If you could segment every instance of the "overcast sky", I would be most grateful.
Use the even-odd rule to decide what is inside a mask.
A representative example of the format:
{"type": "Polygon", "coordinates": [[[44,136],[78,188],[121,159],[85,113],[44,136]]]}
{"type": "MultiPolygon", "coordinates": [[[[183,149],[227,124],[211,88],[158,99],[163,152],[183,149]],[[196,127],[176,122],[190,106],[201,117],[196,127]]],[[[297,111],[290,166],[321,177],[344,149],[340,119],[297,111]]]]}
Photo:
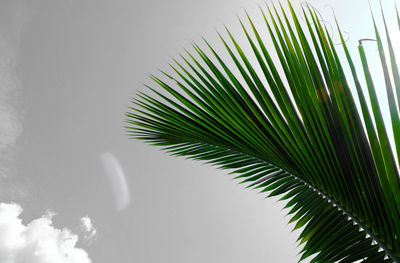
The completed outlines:
{"type": "MultiPolygon", "coordinates": [[[[157,149],[127,138],[124,129],[124,115],[137,91],[144,91],[143,83],[149,83],[147,74],[156,73],[158,68],[167,68],[167,63],[180,52],[202,36],[210,40],[219,51],[223,49],[213,28],[221,29],[224,22],[243,41],[236,15],[243,16],[243,7],[254,17],[260,30],[264,29],[257,5],[264,1],[234,0],[40,0],[0,0],[0,102],[5,107],[1,111],[10,111],[14,119],[13,125],[0,125],[0,133],[7,143],[3,148],[0,140],[2,183],[0,197],[2,202],[17,202],[24,208],[22,218],[27,221],[40,217],[48,210],[58,213],[52,220],[58,228],[66,227],[79,234],[80,218],[89,216],[97,229],[96,238],[90,242],[79,241],[77,245],[87,251],[93,262],[136,262],[145,263],[168,262],[181,263],[220,262],[241,263],[281,262],[286,263],[298,262],[297,232],[291,233],[281,203],[238,185],[227,173],[197,162],[170,157],[157,149]]],[[[333,25],[332,8],[335,12],[342,28],[347,33],[349,46],[356,58],[357,39],[373,37],[368,1],[316,0],[311,2],[333,25]]],[[[388,18],[394,22],[394,0],[384,4],[388,18]]],[[[368,47],[371,61],[377,56],[376,48],[368,47]]],[[[372,5],[377,14],[378,1],[372,0],[372,5]]],[[[339,42],[336,31],[333,35],[335,42],[339,42]]],[[[300,1],[293,1],[297,9],[300,1]]]]}

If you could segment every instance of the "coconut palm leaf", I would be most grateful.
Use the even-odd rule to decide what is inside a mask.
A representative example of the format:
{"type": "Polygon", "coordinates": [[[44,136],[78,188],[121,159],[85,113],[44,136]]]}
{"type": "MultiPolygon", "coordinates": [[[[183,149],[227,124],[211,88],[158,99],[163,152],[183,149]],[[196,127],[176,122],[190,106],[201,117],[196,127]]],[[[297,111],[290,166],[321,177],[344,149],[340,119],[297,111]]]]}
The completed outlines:
{"type": "Polygon", "coordinates": [[[384,74],[396,150],[392,150],[366,57],[361,40],[359,50],[369,95],[363,93],[358,74],[339,28],[342,44],[357,92],[356,97],[351,93],[349,83],[330,35],[320,20],[316,11],[309,7],[303,9],[304,23],[301,23],[289,2],[289,11],[273,6],[261,11],[269,37],[274,49],[267,48],[266,43],[247,14],[247,26],[241,21],[242,27],[256,60],[251,62],[228,29],[225,37],[219,36],[235,67],[236,74],[205,39],[207,52],[197,44],[193,44],[194,53],[189,51],[170,67],[174,74],[161,71],[162,77],[151,76],[159,90],[147,85],[152,94],[139,93],[131,112],[127,113],[128,131],[133,137],[161,147],[171,154],[203,161],[231,171],[240,182],[263,193],[268,192],[268,196],[279,196],[285,201],[295,229],[302,229],[298,240],[302,245],[301,260],[312,256],[311,262],[400,262],[400,181],[398,167],[400,148],[400,123],[399,119],[400,79],[393,49],[386,24],[385,33],[388,44],[390,68],[387,64],[380,33],[374,23],[377,43],[384,74]],[[278,57],[278,61],[272,60],[272,51],[278,57]],[[372,111],[368,108],[367,98],[372,106],[372,111]],[[360,113],[356,106],[356,99],[360,105],[360,113]]]}

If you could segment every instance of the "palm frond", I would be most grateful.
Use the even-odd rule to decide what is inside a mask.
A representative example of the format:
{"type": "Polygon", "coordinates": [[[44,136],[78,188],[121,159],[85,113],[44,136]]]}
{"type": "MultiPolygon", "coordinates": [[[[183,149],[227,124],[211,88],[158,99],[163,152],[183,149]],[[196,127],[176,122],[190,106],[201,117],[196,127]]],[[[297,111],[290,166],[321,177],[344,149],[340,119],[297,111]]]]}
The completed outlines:
{"type": "Polygon", "coordinates": [[[204,161],[232,171],[241,182],[272,196],[281,195],[295,223],[294,229],[303,228],[298,240],[303,245],[301,259],[313,256],[312,262],[400,262],[400,181],[398,167],[400,148],[400,123],[399,116],[400,80],[394,53],[386,24],[385,28],[392,71],[390,75],[379,31],[374,23],[379,53],[386,84],[396,151],[392,152],[364,50],[360,41],[359,51],[372,109],[371,114],[350,54],[338,26],[339,33],[357,92],[357,99],[361,106],[360,114],[338,55],[328,31],[320,22],[317,12],[310,7],[303,8],[305,23],[301,23],[289,2],[289,13],[281,7],[267,7],[266,11],[260,9],[278,61],[272,59],[272,54],[248,14],[248,26],[240,22],[256,61],[252,63],[232,34],[226,29],[227,38],[220,35],[221,40],[239,75],[234,73],[205,39],[210,55],[197,44],[192,45],[196,55],[186,51],[186,55],[181,57],[183,63],[174,60],[174,65],[170,65],[173,75],[162,71],[163,77],[150,76],[162,91],[149,86],[152,96],[141,93],[132,101],[135,105],[127,115],[128,131],[133,137],[161,147],[171,154],[204,161]],[[392,86],[391,77],[395,80],[392,86]]]}

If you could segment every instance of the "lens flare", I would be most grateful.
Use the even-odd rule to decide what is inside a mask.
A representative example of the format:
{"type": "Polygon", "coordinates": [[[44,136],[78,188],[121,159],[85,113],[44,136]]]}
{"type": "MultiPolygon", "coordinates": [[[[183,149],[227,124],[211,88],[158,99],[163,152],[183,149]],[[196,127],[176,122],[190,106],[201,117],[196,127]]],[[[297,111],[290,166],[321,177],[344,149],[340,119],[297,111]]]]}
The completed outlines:
{"type": "Polygon", "coordinates": [[[111,187],[112,195],[113,193],[115,207],[117,211],[121,211],[125,209],[129,205],[130,201],[130,195],[129,190],[125,176],[122,168],[117,158],[111,152],[106,152],[101,155],[100,158],[104,168],[106,176],[109,181],[111,187]]]}

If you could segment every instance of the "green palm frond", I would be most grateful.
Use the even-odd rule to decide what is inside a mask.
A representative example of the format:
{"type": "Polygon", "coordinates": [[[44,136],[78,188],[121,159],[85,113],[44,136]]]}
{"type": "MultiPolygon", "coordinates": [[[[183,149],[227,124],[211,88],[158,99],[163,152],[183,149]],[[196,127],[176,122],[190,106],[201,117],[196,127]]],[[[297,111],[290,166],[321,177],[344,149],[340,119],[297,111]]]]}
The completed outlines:
{"type": "Polygon", "coordinates": [[[226,38],[219,36],[239,75],[233,72],[206,40],[207,52],[197,45],[193,45],[195,55],[186,50],[186,55],[181,57],[182,63],[175,60],[171,67],[173,75],[162,71],[163,78],[154,76],[150,77],[163,92],[148,86],[154,95],[139,94],[127,116],[129,135],[155,145],[160,146],[171,154],[207,162],[229,170],[243,183],[286,201],[295,229],[302,228],[298,241],[303,244],[301,259],[312,256],[311,262],[400,262],[400,180],[398,168],[400,157],[400,122],[399,117],[400,79],[393,49],[386,24],[385,33],[388,45],[390,67],[387,63],[380,34],[374,22],[377,44],[384,74],[395,144],[393,153],[361,40],[359,51],[369,95],[363,93],[358,74],[339,28],[342,44],[357,92],[356,97],[351,93],[349,83],[330,35],[312,8],[303,8],[304,24],[300,22],[289,2],[290,12],[285,12],[283,8],[267,7],[266,12],[261,10],[273,49],[269,49],[248,15],[248,27],[241,21],[242,27],[256,59],[255,64],[249,60],[228,29],[226,38]],[[272,60],[272,50],[280,60],[272,60]],[[360,113],[356,106],[356,99],[360,105],[360,113]],[[371,105],[372,112],[368,107],[367,97],[371,105]]]}

